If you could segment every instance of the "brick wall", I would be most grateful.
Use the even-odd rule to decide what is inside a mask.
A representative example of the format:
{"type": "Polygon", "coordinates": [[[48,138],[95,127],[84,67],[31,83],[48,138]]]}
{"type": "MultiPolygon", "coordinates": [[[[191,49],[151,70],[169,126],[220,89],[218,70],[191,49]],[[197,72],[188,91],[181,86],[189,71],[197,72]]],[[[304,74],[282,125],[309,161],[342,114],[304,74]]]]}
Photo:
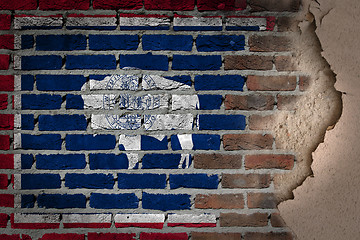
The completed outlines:
{"type": "Polygon", "coordinates": [[[186,1],[130,0],[123,1],[113,0],[39,0],[5,0],[0,3],[0,108],[0,150],[0,226],[3,230],[0,239],[195,239],[292,239],[292,235],[284,224],[276,208],[278,201],[273,180],[274,175],[289,172],[295,167],[296,157],[294,153],[278,149],[270,127],[279,111],[296,109],[296,99],[302,95],[308,85],[308,76],[297,70],[293,60],[292,31],[296,31],[290,19],[300,7],[300,2],[241,0],[186,1]]]}

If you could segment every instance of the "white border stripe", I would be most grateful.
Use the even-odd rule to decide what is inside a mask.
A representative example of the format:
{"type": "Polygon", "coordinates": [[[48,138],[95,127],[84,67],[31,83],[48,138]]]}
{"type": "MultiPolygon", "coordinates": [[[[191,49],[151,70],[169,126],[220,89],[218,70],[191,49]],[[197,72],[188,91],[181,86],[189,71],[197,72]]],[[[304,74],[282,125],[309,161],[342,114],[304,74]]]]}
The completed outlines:
{"type": "MultiPolygon", "coordinates": [[[[21,75],[15,75],[14,78],[14,90],[17,91],[21,91],[21,77],[22,79],[21,75]]],[[[15,58],[14,59],[15,61],[15,58]]]]}
{"type": "Polygon", "coordinates": [[[171,223],[215,223],[216,225],[216,216],[212,214],[203,214],[199,215],[191,214],[169,214],[168,217],[168,222],[171,223]]]}
{"type": "Polygon", "coordinates": [[[115,217],[115,223],[164,223],[165,219],[165,215],[163,214],[116,214],[115,217]]]}
{"type": "Polygon", "coordinates": [[[207,26],[216,27],[222,27],[222,19],[217,17],[211,18],[197,17],[183,18],[179,17],[175,17],[174,20],[174,27],[183,27],[190,26],[209,27],[207,26]]]}
{"type": "Polygon", "coordinates": [[[21,114],[15,114],[14,119],[14,128],[17,129],[21,129],[21,114]]]}
{"type": "Polygon", "coordinates": [[[21,189],[21,174],[14,174],[14,189],[21,189]]]}
{"type": "Polygon", "coordinates": [[[38,17],[24,16],[26,17],[19,16],[15,16],[14,21],[14,29],[22,29],[22,27],[62,27],[62,23],[63,23],[62,17],[38,17]]]}
{"type": "Polygon", "coordinates": [[[21,64],[22,66],[21,62],[22,58],[21,56],[14,56],[14,70],[21,70],[21,64]]]}
{"type": "Polygon", "coordinates": [[[158,17],[160,18],[150,17],[147,18],[143,17],[120,17],[120,27],[134,27],[138,26],[147,27],[169,27],[170,25],[170,19],[166,17],[158,17]]]}
{"type": "Polygon", "coordinates": [[[14,154],[14,169],[21,169],[21,154],[14,154]]]}
{"type": "Polygon", "coordinates": [[[63,214],[63,222],[66,223],[111,223],[111,214],[63,214]]]}
{"type": "Polygon", "coordinates": [[[59,223],[60,221],[60,214],[42,214],[18,213],[14,213],[14,222],[17,223],[59,223]]]}
{"type": "Polygon", "coordinates": [[[14,149],[20,149],[22,148],[21,139],[21,133],[15,133],[14,136],[14,149]]]}
{"type": "Polygon", "coordinates": [[[117,27],[116,21],[116,17],[68,17],[66,24],[67,27],[117,27]]]}
{"type": "Polygon", "coordinates": [[[226,27],[238,27],[255,26],[259,26],[260,28],[260,30],[266,30],[267,24],[267,19],[265,18],[232,18],[230,17],[226,19],[226,27]]]}

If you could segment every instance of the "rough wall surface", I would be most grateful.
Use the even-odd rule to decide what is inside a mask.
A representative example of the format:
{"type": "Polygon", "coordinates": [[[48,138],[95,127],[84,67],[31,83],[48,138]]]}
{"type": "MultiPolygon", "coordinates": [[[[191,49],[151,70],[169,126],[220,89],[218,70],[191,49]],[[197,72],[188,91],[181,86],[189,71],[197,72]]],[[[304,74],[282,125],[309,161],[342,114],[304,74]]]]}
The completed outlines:
{"type": "Polygon", "coordinates": [[[314,34],[314,25],[299,1],[196,1],[159,1],[153,0],[135,1],[96,0],[69,1],[18,1],[0,2],[1,50],[0,54],[2,114],[0,196],[2,239],[236,239],[292,239],[292,234],[281,219],[276,208],[279,201],[288,198],[292,190],[310,174],[310,154],[322,137],[326,128],[336,122],[340,108],[339,95],[333,88],[334,78],[326,62],[319,54],[320,47],[314,34]]]}
{"type": "Polygon", "coordinates": [[[311,2],[309,9],[315,16],[316,26],[316,33],[321,43],[323,56],[328,62],[336,75],[336,81],[335,88],[342,93],[343,108],[341,117],[333,130],[327,132],[324,141],[313,154],[313,162],[311,166],[314,175],[308,179],[299,187],[294,192],[295,199],[280,203],[279,209],[288,226],[293,230],[299,239],[358,239],[360,235],[359,224],[360,224],[359,189],[360,182],[359,177],[360,168],[359,159],[359,120],[360,115],[359,106],[360,98],[359,93],[360,85],[358,69],[360,62],[360,49],[352,47],[358,44],[360,28],[352,23],[359,21],[360,4],[357,0],[337,1],[329,1],[320,0],[311,2]]]}

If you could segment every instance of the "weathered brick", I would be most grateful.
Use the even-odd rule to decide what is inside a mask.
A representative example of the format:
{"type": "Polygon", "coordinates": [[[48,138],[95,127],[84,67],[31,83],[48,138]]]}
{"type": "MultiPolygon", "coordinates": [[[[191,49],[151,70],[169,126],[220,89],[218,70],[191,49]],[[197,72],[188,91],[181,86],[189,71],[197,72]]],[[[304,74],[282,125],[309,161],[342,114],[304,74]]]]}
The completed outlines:
{"type": "Polygon", "coordinates": [[[9,150],[10,148],[10,136],[8,135],[0,135],[0,150],[9,150]]]}
{"type": "Polygon", "coordinates": [[[122,1],[116,0],[94,0],[93,3],[93,8],[96,9],[110,9],[114,10],[123,9],[127,9],[131,10],[138,9],[142,8],[143,4],[142,5],[142,0],[120,0],[122,1]]]}
{"type": "Polygon", "coordinates": [[[0,75],[0,91],[14,91],[14,76],[12,75],[0,75]]]}
{"type": "Polygon", "coordinates": [[[273,115],[264,115],[266,116],[258,115],[251,115],[249,118],[249,129],[254,130],[271,130],[274,125],[275,120],[275,116],[273,115]]]}
{"type": "Polygon", "coordinates": [[[278,71],[295,71],[297,70],[297,66],[293,57],[289,56],[276,56],[275,59],[275,66],[278,71]]]}
{"type": "Polygon", "coordinates": [[[85,208],[86,206],[86,196],[82,194],[70,194],[72,195],[66,194],[40,194],[37,199],[39,209],[40,208],[54,208],[58,209],[73,208],[85,208]]]}
{"type": "Polygon", "coordinates": [[[11,15],[5,14],[0,14],[0,30],[9,30],[11,26],[11,15]]]}
{"type": "Polygon", "coordinates": [[[120,55],[120,68],[130,67],[137,68],[145,70],[158,70],[167,71],[168,69],[168,57],[164,55],[153,55],[150,53],[146,54],[126,55],[120,55]]]}
{"type": "Polygon", "coordinates": [[[213,114],[209,115],[201,114],[203,115],[198,115],[198,126],[199,130],[244,130],[246,126],[246,117],[243,115],[217,115],[213,114]]]}
{"type": "Polygon", "coordinates": [[[290,31],[292,32],[299,31],[299,26],[298,28],[299,21],[297,21],[292,17],[278,17],[276,23],[278,27],[278,31],[281,32],[290,31]]]}
{"type": "Polygon", "coordinates": [[[14,128],[14,115],[12,114],[0,114],[0,130],[13,130],[14,128]]]}
{"type": "Polygon", "coordinates": [[[134,233],[103,233],[89,232],[87,238],[89,240],[127,240],[131,240],[135,239],[136,234],[134,233]]]}
{"type": "Polygon", "coordinates": [[[36,36],[36,50],[41,51],[66,51],[81,50],[85,50],[87,45],[87,40],[85,35],[40,35],[36,36]]]}
{"type": "Polygon", "coordinates": [[[156,51],[161,50],[185,51],[191,51],[192,49],[193,41],[193,37],[190,35],[143,35],[142,40],[142,44],[143,50],[152,50],[156,51]]]}
{"type": "Polygon", "coordinates": [[[113,189],[114,183],[114,178],[112,174],[85,174],[67,173],[65,176],[65,186],[69,188],[70,189],[82,188],[97,189],[113,189]]]}
{"type": "Polygon", "coordinates": [[[226,51],[235,51],[244,50],[245,42],[245,36],[243,35],[199,35],[196,39],[196,46],[198,51],[201,52],[226,51]]]}
{"type": "Polygon", "coordinates": [[[170,210],[181,210],[190,209],[191,204],[190,201],[190,195],[186,194],[152,194],[144,192],[143,191],[142,198],[142,205],[143,209],[152,209],[165,211],[170,210]]]}
{"type": "Polygon", "coordinates": [[[0,70],[7,70],[9,68],[10,60],[10,55],[4,54],[0,54],[0,70]]]}
{"type": "Polygon", "coordinates": [[[91,208],[102,209],[131,209],[138,208],[139,200],[137,196],[133,193],[111,194],[92,193],[90,197],[90,206],[91,208]]]}
{"type": "Polygon", "coordinates": [[[283,155],[267,154],[264,154],[260,155],[247,155],[245,158],[245,168],[248,169],[269,169],[273,168],[280,169],[290,170],[293,168],[295,159],[294,155],[283,155]]]}
{"type": "Polygon", "coordinates": [[[292,49],[291,39],[289,37],[283,36],[277,36],[269,35],[265,36],[253,35],[249,37],[249,43],[250,51],[255,52],[280,52],[291,51],[292,49]]]}
{"type": "Polygon", "coordinates": [[[248,76],[247,83],[246,82],[249,91],[292,91],[296,89],[297,79],[296,81],[296,76],[260,76],[250,75],[252,76],[248,76]]]}
{"type": "Polygon", "coordinates": [[[273,57],[271,56],[248,55],[247,55],[228,55],[224,57],[225,63],[224,62],[225,70],[272,70],[273,68],[273,57]]]}
{"type": "Polygon", "coordinates": [[[232,233],[210,232],[192,232],[191,235],[192,236],[192,240],[237,240],[241,239],[241,233],[232,233]]]}
{"type": "Polygon", "coordinates": [[[6,174],[0,174],[0,189],[7,189],[9,184],[8,175],[6,174]]]}
{"type": "Polygon", "coordinates": [[[39,0],[39,9],[42,10],[69,10],[73,9],[80,10],[88,10],[90,5],[90,0],[39,0]]]}
{"type": "Polygon", "coordinates": [[[195,6],[195,1],[193,0],[146,0],[144,2],[145,9],[150,10],[169,10],[182,11],[193,10],[195,6]]]}
{"type": "Polygon", "coordinates": [[[103,35],[98,34],[94,35],[89,35],[89,49],[92,50],[136,50],[138,47],[139,41],[139,37],[136,35],[103,35]]]}
{"type": "Polygon", "coordinates": [[[15,0],[9,1],[5,0],[0,2],[0,10],[33,10],[37,8],[37,0],[15,0]]]}
{"type": "Polygon", "coordinates": [[[299,79],[299,87],[300,91],[304,91],[308,90],[311,84],[311,78],[308,76],[300,76],[299,79]]]}
{"type": "Polygon", "coordinates": [[[284,220],[279,213],[272,213],[270,217],[270,221],[272,226],[275,227],[285,227],[286,225],[286,224],[284,220]]]}
{"type": "Polygon", "coordinates": [[[293,238],[291,233],[287,232],[270,232],[266,233],[252,232],[248,232],[250,233],[245,233],[244,238],[244,240],[292,240],[293,238]]]}
{"type": "Polygon", "coordinates": [[[252,95],[226,95],[224,105],[225,103],[225,109],[228,110],[273,110],[275,104],[275,100],[273,96],[269,95],[254,94],[252,95]]]}
{"type": "Polygon", "coordinates": [[[69,169],[81,169],[85,168],[86,165],[85,156],[84,154],[53,154],[51,155],[36,155],[36,168],[39,169],[62,170],[69,169]]]}
{"type": "Polygon", "coordinates": [[[24,56],[18,57],[20,58],[15,58],[15,64],[14,68],[16,69],[27,70],[58,70],[62,68],[62,58],[61,56],[51,55],[46,55],[42,56],[24,56]],[[21,60],[18,63],[17,59],[21,60]]]}
{"type": "Polygon", "coordinates": [[[250,0],[249,2],[250,8],[251,6],[251,11],[267,11],[280,12],[284,12],[288,11],[291,12],[295,12],[299,10],[301,2],[300,0],[294,0],[288,1],[280,0],[282,1],[274,0],[250,0]]]}
{"type": "Polygon", "coordinates": [[[61,148],[62,141],[61,136],[60,134],[45,134],[39,135],[21,134],[21,143],[19,147],[20,148],[24,149],[43,150],[60,150],[61,148]]]}
{"type": "Polygon", "coordinates": [[[111,135],[67,135],[65,139],[66,145],[66,149],[71,151],[84,150],[103,150],[114,149],[116,144],[116,141],[115,136],[111,135]]]}
{"type": "Polygon", "coordinates": [[[140,240],[187,240],[188,238],[188,237],[187,233],[149,233],[144,232],[140,233],[140,240]]]}
{"type": "Polygon", "coordinates": [[[220,70],[220,69],[222,65],[222,60],[220,55],[209,55],[205,56],[201,55],[173,55],[172,69],[175,70],[202,70],[200,71],[207,70],[220,70]]]}
{"type": "Polygon", "coordinates": [[[264,227],[268,225],[268,214],[264,213],[245,214],[231,213],[221,213],[220,216],[220,226],[223,227],[264,227]]]}
{"type": "Polygon", "coordinates": [[[8,207],[13,208],[14,206],[14,195],[12,194],[0,194],[0,207],[8,207]]]}
{"type": "Polygon", "coordinates": [[[275,209],[279,201],[276,197],[274,193],[248,193],[247,198],[247,202],[248,208],[254,208],[269,209],[275,209]]]}
{"type": "Polygon", "coordinates": [[[261,134],[229,134],[223,136],[223,141],[224,149],[227,150],[253,150],[268,149],[272,149],[273,140],[273,136],[268,134],[263,135],[261,134]]]}
{"type": "Polygon", "coordinates": [[[210,90],[217,91],[222,90],[239,91],[243,91],[243,86],[246,78],[240,75],[198,75],[196,76],[195,77],[195,90],[199,91],[204,90],[210,90]]]}
{"type": "Polygon", "coordinates": [[[6,94],[0,94],[0,110],[2,110],[7,109],[8,103],[8,95],[6,94]]]}
{"type": "Polygon", "coordinates": [[[57,189],[61,187],[61,182],[60,175],[56,174],[21,174],[21,189],[57,189]]]}
{"type": "Polygon", "coordinates": [[[0,169],[14,169],[14,154],[0,154],[0,169]]]}
{"type": "Polygon", "coordinates": [[[218,188],[219,178],[218,180],[218,175],[211,175],[198,173],[196,174],[170,174],[169,177],[170,189],[185,188],[192,188],[211,189],[216,189],[218,188]]]}
{"type": "Polygon", "coordinates": [[[301,107],[302,106],[298,106],[299,101],[301,97],[302,96],[286,95],[278,95],[277,98],[277,108],[280,110],[295,110],[299,107],[301,107]]]}
{"type": "Polygon", "coordinates": [[[198,154],[194,156],[194,167],[200,169],[237,169],[241,168],[242,162],[242,156],[240,155],[229,155],[217,154],[213,153],[215,154],[198,154]]]}
{"type": "Polygon", "coordinates": [[[67,233],[60,234],[56,233],[46,233],[38,240],[65,240],[69,239],[74,240],[85,240],[85,234],[81,234],[67,233]]]}
{"type": "Polygon", "coordinates": [[[66,60],[66,69],[70,70],[75,69],[116,69],[116,60],[114,55],[67,55],[66,60]]]}
{"type": "Polygon", "coordinates": [[[0,35],[0,49],[14,49],[14,35],[10,35],[6,34],[8,35],[0,35]]]}
{"type": "Polygon", "coordinates": [[[267,174],[223,174],[222,179],[222,187],[225,188],[255,188],[259,189],[264,188],[268,188],[270,185],[271,180],[271,176],[267,174]]]}
{"type": "Polygon", "coordinates": [[[130,174],[120,173],[116,176],[118,176],[118,188],[121,189],[165,189],[166,185],[166,175],[164,174],[130,174]]]}
{"type": "Polygon", "coordinates": [[[211,194],[207,195],[201,194],[197,194],[195,200],[195,208],[204,209],[240,209],[244,208],[244,199],[242,194],[211,194]]]}
{"type": "Polygon", "coordinates": [[[0,228],[6,228],[7,226],[8,220],[11,218],[6,214],[4,213],[0,213],[0,228]]]}
{"type": "Polygon", "coordinates": [[[56,95],[42,94],[38,95],[34,94],[25,94],[21,95],[21,108],[24,110],[30,109],[35,110],[59,109],[60,109],[62,101],[62,99],[60,95],[56,95]]]}
{"type": "Polygon", "coordinates": [[[225,10],[242,10],[246,8],[246,0],[198,0],[197,3],[197,7],[199,11],[206,11],[225,10]]]}

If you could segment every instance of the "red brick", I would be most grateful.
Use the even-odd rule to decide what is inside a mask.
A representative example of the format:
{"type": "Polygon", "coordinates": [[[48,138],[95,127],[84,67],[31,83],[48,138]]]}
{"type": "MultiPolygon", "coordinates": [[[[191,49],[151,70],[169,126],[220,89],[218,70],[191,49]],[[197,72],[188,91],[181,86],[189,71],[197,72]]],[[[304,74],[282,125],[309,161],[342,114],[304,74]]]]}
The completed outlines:
{"type": "Polygon", "coordinates": [[[133,240],[136,235],[135,233],[98,233],[90,232],[92,233],[88,233],[88,240],[119,240],[117,239],[124,240],[133,240]]]}
{"type": "Polygon", "coordinates": [[[14,76],[10,75],[3,75],[1,76],[0,74],[0,91],[14,91],[14,76]]]}
{"type": "Polygon", "coordinates": [[[14,49],[14,35],[0,35],[0,49],[14,49]]]}
{"type": "Polygon", "coordinates": [[[272,226],[275,227],[285,227],[286,225],[285,221],[283,219],[280,215],[279,213],[272,213],[270,217],[270,221],[272,226]]]}
{"type": "Polygon", "coordinates": [[[8,224],[9,217],[8,215],[4,213],[0,213],[0,228],[6,228],[7,226],[7,222],[8,224]]]}
{"type": "Polygon", "coordinates": [[[69,10],[73,9],[80,10],[88,10],[90,6],[90,0],[39,0],[39,9],[42,10],[69,10]]]}
{"type": "Polygon", "coordinates": [[[271,56],[246,55],[245,55],[229,55],[224,57],[225,63],[224,61],[225,70],[234,70],[232,69],[239,70],[272,70],[273,68],[273,57],[271,56]]]}
{"type": "Polygon", "coordinates": [[[195,4],[195,0],[145,0],[144,5],[146,10],[174,10],[181,11],[190,10],[194,10],[195,4]]]}
{"type": "Polygon", "coordinates": [[[287,11],[290,12],[295,12],[299,10],[300,6],[300,0],[292,0],[288,1],[280,0],[250,0],[249,2],[250,8],[251,6],[251,11],[264,11],[283,12],[287,11]]]}
{"type": "Polygon", "coordinates": [[[250,233],[246,233],[244,237],[244,240],[292,240],[293,238],[291,233],[285,232],[274,232],[264,233],[252,232],[248,232],[250,233]]]}
{"type": "Polygon", "coordinates": [[[37,9],[37,0],[5,0],[1,1],[0,2],[0,9],[3,10],[33,10],[37,9]]]}
{"type": "Polygon", "coordinates": [[[272,193],[248,193],[247,200],[248,208],[255,208],[268,209],[272,209],[276,208],[277,204],[278,204],[278,200],[274,194],[272,193]]]}
{"type": "Polygon", "coordinates": [[[311,81],[310,83],[311,80],[309,76],[300,76],[299,79],[299,90],[301,91],[305,91],[309,89],[310,85],[311,81]]]}
{"type": "Polygon", "coordinates": [[[289,56],[276,56],[275,59],[275,66],[278,71],[295,71],[297,70],[297,66],[293,57],[289,56]]]}
{"type": "Polygon", "coordinates": [[[259,189],[264,188],[268,188],[270,185],[271,179],[270,175],[266,174],[223,174],[222,179],[222,187],[225,188],[255,188],[259,189]]]}
{"type": "Polygon", "coordinates": [[[0,174],[0,189],[7,189],[8,185],[9,185],[8,176],[7,174],[0,174]]]}
{"type": "Polygon", "coordinates": [[[2,110],[7,109],[8,103],[8,95],[6,94],[0,94],[0,110],[2,110]]]}
{"type": "Polygon", "coordinates": [[[75,240],[85,240],[85,234],[80,234],[68,233],[64,234],[50,233],[46,233],[48,234],[44,234],[39,240],[70,240],[68,239],[75,240]]]}
{"type": "Polygon", "coordinates": [[[0,114],[0,130],[13,130],[14,128],[14,115],[12,114],[0,114]]]}
{"type": "Polygon", "coordinates": [[[144,233],[140,233],[140,240],[187,240],[188,238],[188,237],[187,233],[148,233],[142,232],[144,233]]]}
{"type": "Polygon", "coordinates": [[[247,81],[246,83],[249,91],[292,91],[296,89],[297,79],[296,81],[296,76],[260,76],[250,75],[252,76],[248,76],[247,81]]]}
{"type": "Polygon", "coordinates": [[[199,11],[206,11],[225,10],[242,10],[246,8],[246,0],[198,0],[197,3],[197,7],[199,11]]]}
{"type": "Polygon", "coordinates": [[[268,130],[272,129],[273,125],[274,125],[275,117],[274,115],[264,115],[266,116],[258,115],[251,115],[249,118],[249,128],[252,130],[268,130]]]}
{"type": "Polygon", "coordinates": [[[0,194],[0,207],[8,207],[13,208],[14,206],[14,195],[10,194],[0,194]]]}
{"type": "Polygon", "coordinates": [[[9,30],[11,26],[11,15],[5,14],[0,14],[0,30],[9,30]]]}
{"type": "Polygon", "coordinates": [[[277,106],[279,110],[296,110],[298,106],[299,100],[301,96],[287,95],[278,95],[277,98],[277,106]]]}
{"type": "Polygon", "coordinates": [[[9,150],[10,148],[10,136],[8,135],[0,135],[0,150],[9,150]]]}
{"type": "Polygon", "coordinates": [[[142,0],[98,0],[94,0],[93,3],[93,8],[96,9],[110,9],[115,10],[122,9],[126,9],[130,10],[139,9],[143,7],[143,3],[142,0]]]}
{"type": "Polygon", "coordinates": [[[265,213],[257,213],[246,215],[248,214],[228,213],[221,213],[220,216],[220,226],[223,227],[264,227],[268,225],[268,215],[265,213]]]}
{"type": "Polygon", "coordinates": [[[215,154],[196,154],[194,157],[194,167],[198,169],[237,169],[241,168],[242,164],[242,156],[240,155],[229,155],[217,154],[213,153],[215,154]]]}
{"type": "Polygon", "coordinates": [[[20,238],[20,234],[6,235],[8,234],[0,234],[0,239],[3,240],[25,240],[25,238],[20,238]]]}
{"type": "Polygon", "coordinates": [[[228,233],[210,232],[192,232],[191,235],[191,239],[194,240],[240,240],[241,238],[241,233],[228,233]]]}
{"type": "Polygon", "coordinates": [[[290,170],[293,168],[295,159],[294,155],[284,155],[266,154],[263,154],[259,155],[249,155],[245,156],[245,168],[248,169],[269,169],[273,168],[280,169],[290,170]]]}
{"type": "Polygon", "coordinates": [[[206,209],[240,209],[244,208],[244,199],[242,194],[211,194],[207,195],[201,194],[197,194],[195,200],[195,208],[206,209]]]}
{"type": "Polygon", "coordinates": [[[10,55],[2,54],[0,54],[0,70],[7,70],[9,67],[10,59],[10,55]]]}
{"type": "Polygon", "coordinates": [[[264,134],[228,134],[223,136],[223,141],[224,149],[227,150],[255,150],[268,149],[272,149],[273,141],[273,136],[268,134],[262,135],[264,134]]]}
{"type": "Polygon", "coordinates": [[[289,37],[281,36],[275,36],[271,35],[265,36],[253,35],[249,37],[249,43],[250,51],[255,52],[280,52],[291,51],[292,49],[291,39],[289,37]]]}
{"type": "Polygon", "coordinates": [[[273,110],[275,104],[275,100],[273,96],[269,95],[254,94],[252,95],[226,95],[224,104],[225,104],[226,111],[227,110],[273,110]]]}
{"type": "Polygon", "coordinates": [[[0,169],[14,169],[14,155],[12,154],[0,154],[0,169]]]}

